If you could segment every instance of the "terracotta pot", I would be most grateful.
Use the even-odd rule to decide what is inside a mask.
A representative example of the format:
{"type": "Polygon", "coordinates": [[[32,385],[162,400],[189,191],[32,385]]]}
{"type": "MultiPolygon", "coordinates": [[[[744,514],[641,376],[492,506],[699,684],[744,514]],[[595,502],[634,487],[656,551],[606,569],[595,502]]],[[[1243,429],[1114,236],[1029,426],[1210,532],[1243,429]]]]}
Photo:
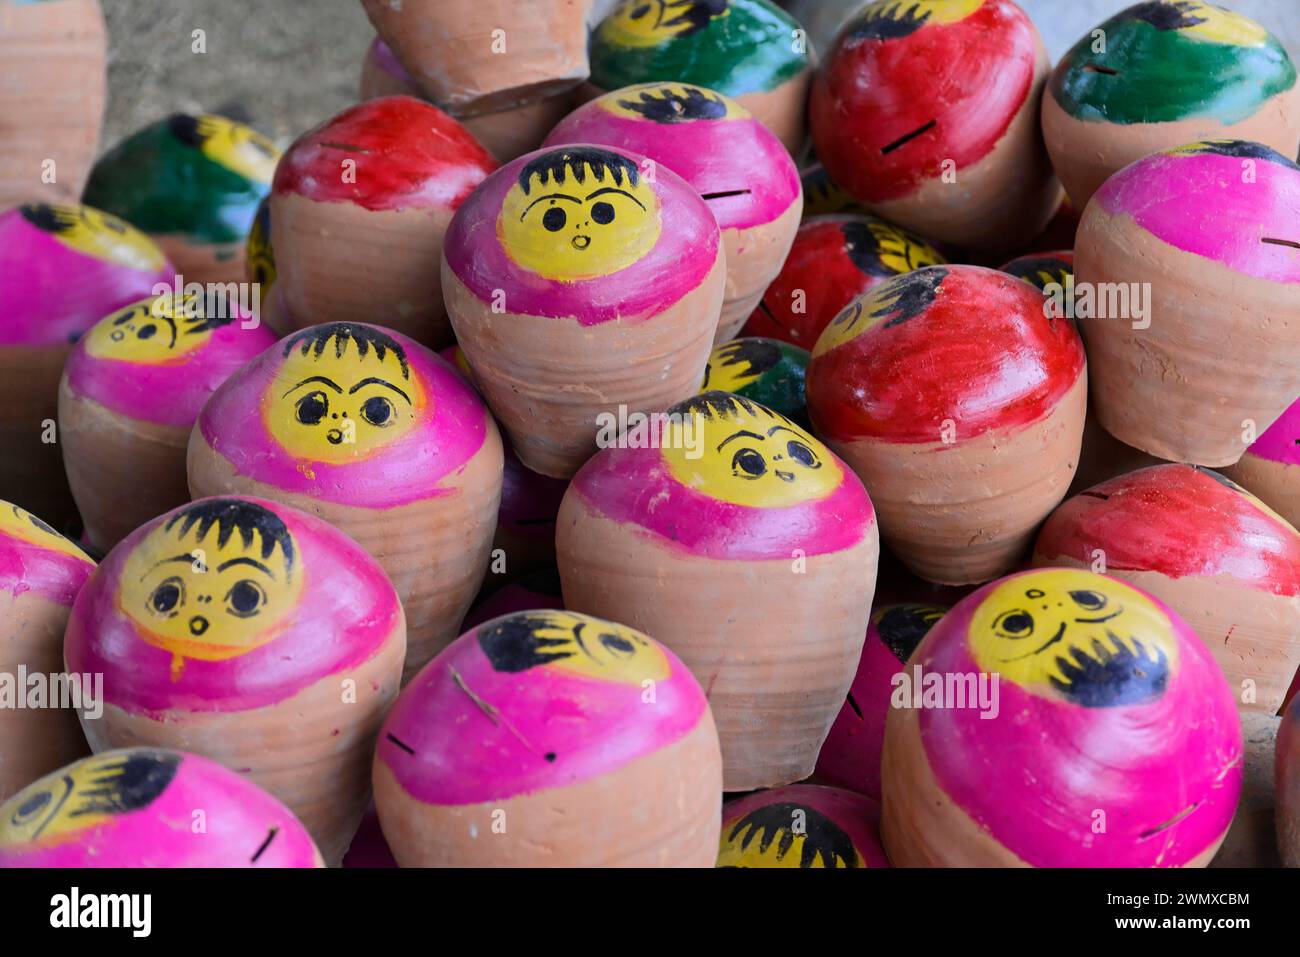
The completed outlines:
{"type": "Polygon", "coordinates": [[[68,481],[84,523],[84,541],[102,555],[146,521],[189,500],[186,478],[186,452],[191,430],[205,401],[230,374],[275,343],[275,337],[235,303],[205,302],[203,296],[170,294],[143,300],[101,319],[72,349],[58,391],[58,420],[68,481]]]}
{"type": "Polygon", "coordinates": [[[153,237],[188,283],[237,283],[245,280],[245,243],[259,203],[269,192],[279,152],[272,142],[245,125],[218,116],[175,114],[135,132],[99,159],[86,186],[84,202],[121,217],[153,237]]]}
{"type": "Polygon", "coordinates": [[[813,84],[808,111],[816,153],[833,180],[877,215],[939,241],[994,250],[1012,251],[1040,232],[1059,207],[1061,196],[1039,129],[1039,101],[1050,63],[1041,38],[1028,16],[1010,0],[959,0],[941,5],[880,0],[865,7],[843,28],[813,84]]]}
{"type": "Polygon", "coordinates": [[[798,785],[759,792],[728,803],[724,808],[718,867],[761,868],[845,868],[890,867],[878,837],[879,803],[849,791],[813,785],[798,785]]]}
{"type": "Polygon", "coordinates": [[[857,297],[885,280],[920,267],[947,262],[930,243],[887,222],[868,215],[840,214],[806,219],[797,233],[790,253],[743,330],[745,336],[764,336],[783,340],[811,350],[823,330],[840,311],[857,297]]]}
{"type": "Polygon", "coordinates": [[[775,339],[748,337],[723,343],[715,348],[709,359],[700,392],[717,391],[729,392],[758,403],[796,422],[805,429],[809,428],[805,387],[806,370],[811,355],[805,350],[775,339]]]}
{"type": "Polygon", "coordinates": [[[451,322],[481,390],[525,466],[550,477],[569,478],[595,450],[607,416],[658,411],[692,394],[700,383],[718,321],[726,281],[723,245],[716,219],[698,193],[672,171],[656,168],[653,178],[642,174],[643,157],[595,146],[548,149],[522,157],[491,175],[455,213],[443,248],[442,287],[451,322]]]}
{"type": "Polygon", "coordinates": [[[331,522],[370,552],[393,581],[405,609],[408,634],[405,680],[454,638],[486,571],[501,491],[502,451],[496,426],[472,389],[434,353],[398,334],[360,323],[314,326],[283,340],[228,378],[205,405],[190,439],[187,478],[193,496],[241,494],[257,495],[300,508],[331,522]]]}
{"type": "Polygon", "coordinates": [[[1253,438],[1267,428],[1300,393],[1300,262],[1292,245],[1300,241],[1293,211],[1300,207],[1300,166],[1258,144],[1233,141],[1197,144],[1142,159],[1111,178],[1085,210],[1075,251],[1077,284],[1097,290],[1095,311],[1108,315],[1080,323],[1095,374],[1093,404],[1101,425],[1119,440],[1162,458],[1215,467],[1235,464],[1253,438]],[[1135,296],[1146,301],[1145,317],[1132,307],[1135,296]],[[1103,288],[1129,295],[1100,295],[1103,288]]]}
{"type": "Polygon", "coordinates": [[[1293,525],[1300,523],[1300,400],[1294,403],[1257,439],[1250,445],[1237,463],[1224,471],[1231,478],[1244,486],[1274,509],[1293,525]]]}
{"type": "Polygon", "coordinates": [[[625,0],[596,27],[591,40],[591,87],[604,93],[636,84],[666,81],[698,85],[734,98],[777,136],[791,154],[800,155],[806,142],[805,109],[814,58],[798,23],[768,0],[690,0],[668,3],[625,0]]]}
{"type": "Polygon", "coordinates": [[[779,139],[735,100],[696,85],[658,82],[633,86],[611,92],[579,108],[555,128],[545,142],[548,147],[589,142],[616,147],[638,154],[677,173],[701,194],[718,221],[726,250],[727,286],[715,342],[733,340],[786,260],[802,215],[803,198],[798,171],[779,139]]]}
{"type": "Polygon", "coordinates": [[[515,578],[522,574],[553,567],[555,563],[555,537],[556,519],[568,482],[538,474],[524,466],[513,452],[507,448],[505,455],[501,499],[493,543],[494,561],[488,572],[507,578],[515,578]]]}
{"type": "Polygon", "coordinates": [[[111,751],[85,758],[31,784],[0,809],[0,868],[313,868],[323,866],[321,856],[307,830],[281,802],[240,775],[209,759],[176,751],[139,747],[111,751]]]}
{"type": "Polygon", "coordinates": [[[74,203],[79,199],[95,157],[104,117],[106,94],[107,32],[99,0],[58,0],[32,3],[28,0],[0,0],[0,61],[5,65],[0,97],[0,210],[26,202],[74,203]]]}
{"type": "Polygon", "coordinates": [[[363,101],[376,98],[400,95],[416,97],[424,97],[417,82],[403,67],[391,49],[380,37],[376,36],[368,49],[363,64],[359,84],[359,99],[363,101]]]}
{"type": "Polygon", "coordinates": [[[56,428],[58,383],[72,342],[106,314],[146,296],[160,283],[170,288],[175,272],[156,245],[123,221],[87,207],[34,204],[0,213],[0,302],[5,303],[0,320],[0,446],[7,450],[0,462],[0,497],[24,506],[62,530],[75,521],[76,511],[66,480],[56,428]]]}
{"type": "Polygon", "coordinates": [[[209,757],[242,774],[289,806],[311,833],[327,863],[339,863],[369,800],[368,772],[377,728],[397,694],[405,645],[405,623],[397,595],[380,568],[357,544],[319,519],[280,504],[249,498],[203,499],[172,511],[137,530],[111,552],[79,593],[64,642],[68,669],[103,674],[102,717],[82,712],[82,727],[96,752],[118,747],[173,747],[209,757]]]}
{"type": "Polygon", "coordinates": [[[374,792],[384,833],[401,866],[648,867],[710,867],[714,862],[720,826],[721,760],[717,734],[705,693],[680,660],[658,642],[623,625],[561,611],[537,610],[497,618],[464,635],[432,661],[403,692],[381,730],[374,766],[374,792]]]}
{"type": "Polygon", "coordinates": [[[501,108],[573,88],[588,77],[586,0],[405,0],[397,5],[384,0],[361,0],[376,31],[429,99],[459,111],[471,107],[481,110],[501,108]]]}
{"type": "Polygon", "coordinates": [[[489,620],[522,611],[545,609],[564,609],[558,569],[552,568],[534,572],[504,586],[477,605],[465,619],[465,630],[471,630],[489,620]]]}
{"type": "Polygon", "coordinates": [[[1063,498],[1078,461],[1087,397],[1087,373],[1082,343],[1069,320],[1046,318],[1043,296],[1027,283],[987,268],[957,265],[928,267],[894,278],[854,301],[828,326],[815,347],[807,379],[809,409],[815,428],[861,476],[879,509],[884,540],[914,574],[945,585],[984,582],[1014,568],[1030,546],[1034,529],[1063,498]]]}
{"type": "Polygon", "coordinates": [[[1157,600],[1123,582],[1079,570],[1052,569],[1022,572],[990,584],[960,602],[931,630],[913,654],[912,707],[893,709],[888,717],[883,758],[882,842],[894,866],[1202,867],[1214,856],[1232,820],[1241,787],[1242,737],[1233,697],[1208,650],[1184,621],[1157,600]]]}
{"type": "Polygon", "coordinates": [[[562,504],[557,528],[557,552],[566,608],[626,622],[659,638],[685,661],[706,689],[720,729],[726,791],[739,791],[794,782],[810,775],[823,740],[852,680],[868,622],[879,550],[874,512],[860,481],[832,452],[790,420],[749,400],[711,391],[672,408],[650,447],[631,433],[615,447],[603,449],[574,478],[562,504]]]}
{"type": "Polygon", "coordinates": [[[855,677],[842,706],[819,753],[815,771],[816,779],[863,794],[878,801],[881,796],[881,758],[887,714],[901,681],[896,682],[895,676],[906,671],[904,666],[920,641],[948,609],[944,606],[908,603],[874,608],[855,677]]]}
{"type": "Polygon", "coordinates": [[[444,233],[456,208],[496,166],[495,161],[461,125],[435,107],[410,97],[390,97],[357,104],[296,140],[278,166],[270,202],[272,244],[275,250],[277,298],[296,328],[334,322],[373,322],[438,349],[452,340],[438,280],[444,233]]]}
{"type": "Polygon", "coordinates": [[[1219,474],[1184,465],[1170,464],[1142,469],[1096,486],[1060,505],[1039,533],[1033,560],[1035,565],[1087,567],[1130,582],[1166,602],[1193,626],[1220,665],[1242,709],[1276,714],[1300,664],[1300,533],[1263,503],[1219,474]]]}
{"type": "MultiPolygon", "coordinates": [[[[0,673],[13,683],[7,694],[0,694],[0,700],[13,695],[0,709],[0,804],[30,783],[89,752],[74,710],[50,706],[59,694],[54,677],[63,673],[63,635],[75,595],[94,569],[94,562],[71,542],[61,536],[40,519],[17,506],[0,501],[0,673]],[[35,687],[28,681],[39,674],[35,687]]],[[[77,694],[95,695],[94,680],[75,688],[77,694]]]]}
{"type": "Polygon", "coordinates": [[[1075,205],[1081,210],[1109,176],[1146,155],[1201,140],[1236,139],[1259,141],[1292,158],[1300,147],[1300,93],[1295,68],[1282,44],[1257,23],[1240,14],[1197,0],[1162,0],[1135,5],[1115,15],[1080,40],[1055,67],[1042,101],[1042,126],[1053,164],[1075,205]],[[1104,31],[1104,44],[1098,44],[1097,31],[1104,31]]]}
{"type": "Polygon", "coordinates": [[[1220,849],[1210,864],[1211,868],[1281,867],[1281,860],[1278,848],[1276,821],[1275,773],[1276,743],[1281,722],[1277,715],[1244,712],[1240,714],[1244,743],[1243,784],[1236,815],[1220,849]]]}
{"type": "Polygon", "coordinates": [[[1300,867],[1300,706],[1292,702],[1284,715],[1278,735],[1276,753],[1276,832],[1278,846],[1283,864],[1292,868],[1300,867]]]}

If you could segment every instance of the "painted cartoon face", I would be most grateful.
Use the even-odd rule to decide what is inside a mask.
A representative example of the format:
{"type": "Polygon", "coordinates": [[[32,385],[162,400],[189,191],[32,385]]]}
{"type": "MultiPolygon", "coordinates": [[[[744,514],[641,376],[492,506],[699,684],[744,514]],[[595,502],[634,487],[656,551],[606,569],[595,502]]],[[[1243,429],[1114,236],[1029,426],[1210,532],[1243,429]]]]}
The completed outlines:
{"type": "Polygon", "coordinates": [[[403,346],[383,331],[372,327],[338,323],[312,327],[289,338],[283,347],[285,361],[264,396],[263,415],[269,432],[291,454],[300,459],[338,464],[362,460],[410,432],[427,403],[424,389],[411,372],[403,346]]]}
{"type": "Polygon", "coordinates": [[[517,673],[541,666],[598,680],[637,684],[647,680],[664,680],[671,674],[668,660],[659,646],[637,631],[609,621],[558,610],[538,610],[511,615],[483,625],[476,636],[495,671],[517,673]]]}
{"type": "Polygon", "coordinates": [[[1001,267],[1002,271],[1023,279],[1043,291],[1048,284],[1055,284],[1064,287],[1073,275],[1073,254],[1067,250],[1059,252],[1019,257],[1001,267]]]}
{"type": "Polygon", "coordinates": [[[1145,21],[1160,30],[1176,30],[1190,37],[1218,43],[1240,46],[1252,46],[1266,43],[1269,33],[1256,22],[1242,15],[1199,0],[1160,0],[1141,4],[1129,11],[1132,18],[1145,21]]]}
{"type": "Polygon", "coordinates": [[[814,350],[814,356],[821,355],[878,326],[890,327],[898,325],[921,314],[933,304],[937,297],[939,289],[949,272],[944,266],[933,266],[900,275],[875,287],[852,303],[834,318],[820,337],[814,350]]]}
{"type": "Polygon", "coordinates": [[[204,114],[197,117],[179,114],[169,120],[171,131],[182,141],[199,149],[211,161],[254,182],[270,184],[280,152],[271,141],[249,127],[222,117],[204,114]]]}
{"type": "Polygon", "coordinates": [[[735,393],[757,381],[780,362],[782,354],[779,344],[772,340],[757,338],[745,338],[731,341],[718,346],[710,356],[706,367],[702,391],[713,390],[735,393]]]}
{"type": "Polygon", "coordinates": [[[751,114],[735,100],[699,86],[681,83],[650,83],[627,88],[602,97],[599,102],[604,109],[616,115],[637,119],[643,119],[662,124],[669,124],[749,118],[751,114]]]}
{"type": "Polygon", "coordinates": [[[907,232],[886,221],[872,218],[861,221],[856,220],[846,223],[843,228],[846,253],[863,273],[869,275],[901,274],[927,266],[943,263],[944,259],[933,246],[916,235],[907,232]]]}
{"type": "Polygon", "coordinates": [[[778,802],[755,809],[734,823],[724,825],[717,866],[745,868],[856,868],[866,866],[850,836],[832,820],[814,808],[791,802],[778,802]]]}
{"type": "Polygon", "coordinates": [[[1052,569],[1011,577],[995,587],[972,615],[969,636],[970,647],[981,670],[997,674],[1034,693],[1063,699],[1089,708],[1147,703],[1162,696],[1178,664],[1178,644],[1170,619],[1150,599],[1124,583],[1086,571],[1052,569]]]}
{"type": "Polygon", "coordinates": [[[920,642],[930,630],[946,613],[948,609],[942,606],[912,603],[907,603],[887,607],[873,614],[873,621],[880,639],[900,663],[906,663],[920,642]]]}
{"type": "Polygon", "coordinates": [[[274,640],[288,625],[303,588],[304,571],[292,535],[277,514],[256,503],[238,499],[206,499],[192,504],[174,513],[146,535],[129,555],[121,574],[117,603],[139,628],[144,641],[174,654],[173,674],[179,676],[186,659],[219,661],[237,657],[274,640]]]}
{"type": "Polygon", "coordinates": [[[177,360],[205,344],[214,330],[233,321],[233,316],[211,319],[205,318],[203,298],[195,294],[172,294],[144,299],[110,315],[95,325],[86,336],[86,349],[90,355],[98,358],[149,364],[159,364],[177,360]]]}
{"type": "Polygon", "coordinates": [[[662,454],[674,478],[684,485],[721,501],[753,507],[780,508],[823,498],[833,492],[844,479],[841,468],[831,451],[791,420],[745,398],[714,391],[673,407],[683,418],[670,421],[662,454]],[[702,432],[702,455],[693,459],[686,431],[690,427],[702,432]]]}
{"type": "Polygon", "coordinates": [[[53,551],[83,560],[89,563],[91,559],[71,541],[59,534],[56,530],[33,514],[18,506],[7,502],[0,501],[0,536],[11,537],[46,550],[53,551]]]}
{"type": "Polygon", "coordinates": [[[676,37],[687,36],[707,27],[713,19],[728,15],[728,0],[624,0],[600,26],[601,37],[609,42],[624,46],[643,47],[656,46],[676,37]]]}
{"type": "Polygon", "coordinates": [[[508,256],[522,267],[548,279],[569,282],[607,276],[631,265],[651,251],[659,240],[661,228],[659,200],[635,161],[616,153],[592,147],[552,149],[525,165],[504,200],[497,226],[499,239],[508,256]]]}
{"type": "Polygon", "coordinates": [[[56,237],[63,245],[82,254],[135,270],[156,272],[165,266],[165,257],[155,243],[124,220],[88,206],[46,204],[26,204],[21,209],[23,217],[34,226],[56,237]]]}
{"type": "Polygon", "coordinates": [[[165,791],[175,777],[180,761],[180,754],[142,749],[125,754],[119,752],[89,757],[38,780],[15,795],[0,808],[0,846],[59,843],[112,818],[148,807],[165,791]]]}
{"type": "Polygon", "coordinates": [[[985,0],[878,0],[861,11],[856,18],[852,30],[852,36],[867,39],[888,40],[906,36],[927,25],[952,23],[965,18],[978,9],[985,0]]]}

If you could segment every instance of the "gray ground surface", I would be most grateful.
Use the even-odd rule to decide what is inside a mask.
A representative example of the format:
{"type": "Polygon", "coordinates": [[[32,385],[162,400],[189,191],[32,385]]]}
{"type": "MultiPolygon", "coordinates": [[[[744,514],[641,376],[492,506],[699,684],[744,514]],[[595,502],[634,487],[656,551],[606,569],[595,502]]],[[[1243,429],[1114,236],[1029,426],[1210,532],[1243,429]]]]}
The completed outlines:
{"type": "MultiPolygon", "coordinates": [[[[103,0],[111,34],[110,106],[104,141],[107,147],[132,130],[170,112],[205,110],[241,116],[284,146],[297,134],[354,102],[361,60],[373,33],[358,0],[103,0]],[[192,32],[199,28],[206,32],[207,54],[192,53],[192,32]]],[[[1088,29],[1134,0],[1019,0],[1041,29],[1054,58],[1088,29]]],[[[1283,38],[1295,55],[1300,53],[1300,0],[1220,0],[1224,4],[1260,20],[1283,38]]],[[[790,0],[788,5],[818,16],[809,29],[815,36],[820,25],[835,20],[834,9],[856,9],[860,0],[790,0]]]]}

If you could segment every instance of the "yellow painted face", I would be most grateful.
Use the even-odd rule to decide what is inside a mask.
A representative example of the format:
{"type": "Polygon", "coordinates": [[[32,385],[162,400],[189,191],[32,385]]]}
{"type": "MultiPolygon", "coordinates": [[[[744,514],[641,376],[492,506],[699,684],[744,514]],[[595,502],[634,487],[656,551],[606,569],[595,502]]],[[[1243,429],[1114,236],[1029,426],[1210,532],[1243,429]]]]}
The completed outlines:
{"type": "Polygon", "coordinates": [[[640,632],[606,620],[557,610],[538,610],[509,616],[480,628],[477,639],[496,671],[518,672],[541,666],[589,678],[631,684],[668,679],[671,670],[667,658],[660,647],[640,632]]]}
{"type": "Polygon", "coordinates": [[[1269,34],[1260,24],[1241,14],[1198,0],[1173,0],[1170,5],[1176,8],[1183,16],[1184,21],[1196,21],[1187,26],[1180,27],[1180,32],[1197,39],[1224,44],[1240,46],[1257,46],[1267,42],[1269,34]]]}
{"type": "Polygon", "coordinates": [[[848,834],[835,823],[815,809],[791,802],[780,802],[760,807],[733,823],[724,824],[717,866],[744,868],[864,868],[865,863],[848,834]]]}
{"type": "Polygon", "coordinates": [[[733,340],[716,347],[712,352],[706,365],[703,388],[725,392],[735,393],[761,378],[767,370],[748,360],[745,354],[747,345],[743,340],[733,340]]]}
{"type": "Polygon", "coordinates": [[[23,216],[35,226],[53,235],[64,245],[80,253],[134,270],[156,272],[164,267],[166,260],[160,248],[146,235],[118,217],[87,206],[46,204],[30,204],[21,208],[23,216]]]}
{"type": "Polygon", "coordinates": [[[197,294],[169,294],[145,299],[108,316],[91,328],[85,339],[87,354],[97,358],[156,365],[177,361],[207,343],[216,327],[230,320],[209,320],[205,318],[202,297],[197,294]]]}
{"type": "Polygon", "coordinates": [[[625,47],[653,47],[679,36],[688,35],[706,27],[713,20],[730,14],[727,4],[709,3],[698,0],[624,0],[599,27],[602,41],[625,47]]]}
{"type": "Polygon", "coordinates": [[[525,166],[505,197],[497,225],[498,238],[508,256],[524,268],[547,279],[570,282],[608,276],[637,262],[655,247],[661,232],[660,202],[656,194],[634,161],[615,153],[593,147],[574,147],[552,150],[525,166]]]}
{"type": "Polygon", "coordinates": [[[303,588],[304,571],[291,535],[277,515],[256,504],[236,499],[213,499],[191,504],[151,531],[129,555],[122,570],[117,600],[120,609],[137,624],[144,641],[174,654],[173,673],[178,678],[186,659],[219,661],[237,657],[274,640],[290,624],[303,588]]]}
{"type": "Polygon", "coordinates": [[[717,500],[750,507],[781,508],[821,499],[832,493],[843,481],[842,469],[830,451],[791,420],[749,400],[712,391],[683,406],[685,419],[669,419],[661,452],[672,476],[680,483],[717,500]],[[693,448],[702,453],[695,459],[693,448]]]}
{"type": "Polygon", "coordinates": [[[707,88],[681,83],[648,83],[625,88],[601,97],[598,102],[604,110],[619,116],[635,119],[647,119],[661,123],[680,123],[701,120],[727,120],[749,118],[752,114],[735,100],[707,88]]]}
{"type": "Polygon", "coordinates": [[[247,126],[219,116],[203,114],[196,118],[196,130],[202,153],[212,161],[254,182],[268,184],[272,181],[280,153],[271,141],[247,126]]]}
{"type": "Polygon", "coordinates": [[[994,588],[975,611],[970,624],[969,645],[977,664],[984,673],[995,673],[1033,693],[1091,707],[1141,703],[1161,696],[1179,661],[1179,647],[1170,619],[1149,598],[1125,583],[1083,570],[1048,569],[1010,578],[994,588]]]}
{"type": "Polygon", "coordinates": [[[17,539],[40,548],[74,557],[93,564],[93,560],[71,541],[61,535],[45,522],[19,506],[0,500],[0,534],[17,539]]]}
{"type": "Polygon", "coordinates": [[[141,749],[129,752],[113,752],[89,757],[40,779],[22,790],[0,807],[0,846],[58,844],[117,816],[147,807],[163,793],[174,777],[180,760],[178,754],[141,749]]]}
{"type": "Polygon", "coordinates": [[[333,336],[324,340],[304,340],[301,347],[294,346],[263,398],[262,413],[269,433],[295,458],[338,465],[363,460],[409,433],[432,400],[412,374],[401,347],[378,349],[349,335],[346,339],[333,336]]]}

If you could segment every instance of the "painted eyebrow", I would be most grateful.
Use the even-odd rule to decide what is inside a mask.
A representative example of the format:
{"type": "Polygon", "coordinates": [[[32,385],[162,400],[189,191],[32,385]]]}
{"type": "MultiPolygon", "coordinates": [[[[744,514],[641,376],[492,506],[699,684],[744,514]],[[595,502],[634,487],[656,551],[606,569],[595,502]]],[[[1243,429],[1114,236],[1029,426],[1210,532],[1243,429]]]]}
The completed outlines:
{"type": "Polygon", "coordinates": [[[358,383],[348,390],[348,394],[355,393],[366,385],[375,384],[382,385],[400,394],[410,405],[411,401],[407,393],[395,385],[379,377],[368,377],[358,383]]]}
{"type": "Polygon", "coordinates": [[[195,561],[195,557],[191,552],[162,559],[153,565],[145,574],[141,576],[141,581],[163,564],[181,562],[192,565],[195,561]]]}
{"type": "Polygon", "coordinates": [[[274,580],[275,576],[269,568],[260,562],[248,557],[237,557],[226,561],[217,566],[216,571],[220,572],[232,566],[239,565],[248,565],[259,569],[269,577],[274,580]]]}
{"type": "Polygon", "coordinates": [[[725,439],[718,445],[716,450],[720,451],[725,445],[735,439],[745,436],[753,438],[762,442],[766,438],[759,434],[746,430],[740,430],[725,439]]]}
{"type": "Polygon", "coordinates": [[[781,425],[777,425],[770,429],[769,429],[767,434],[769,437],[782,430],[787,431],[796,436],[802,438],[797,431],[787,426],[781,425]]]}
{"type": "Polygon", "coordinates": [[[340,386],[331,379],[322,375],[317,375],[306,378],[295,385],[285,392],[282,397],[286,396],[292,392],[305,385],[315,382],[320,382],[334,389],[337,393],[342,394],[343,390],[340,386]]]}
{"type": "Polygon", "coordinates": [[[645,206],[631,194],[624,190],[614,187],[605,187],[595,191],[585,198],[587,202],[601,195],[609,193],[616,193],[624,196],[630,199],[645,211],[645,206]]]}
{"type": "Polygon", "coordinates": [[[568,194],[556,193],[538,197],[521,213],[520,220],[522,221],[533,207],[539,203],[551,199],[562,199],[570,201],[576,204],[581,204],[582,200],[568,194]]]}

